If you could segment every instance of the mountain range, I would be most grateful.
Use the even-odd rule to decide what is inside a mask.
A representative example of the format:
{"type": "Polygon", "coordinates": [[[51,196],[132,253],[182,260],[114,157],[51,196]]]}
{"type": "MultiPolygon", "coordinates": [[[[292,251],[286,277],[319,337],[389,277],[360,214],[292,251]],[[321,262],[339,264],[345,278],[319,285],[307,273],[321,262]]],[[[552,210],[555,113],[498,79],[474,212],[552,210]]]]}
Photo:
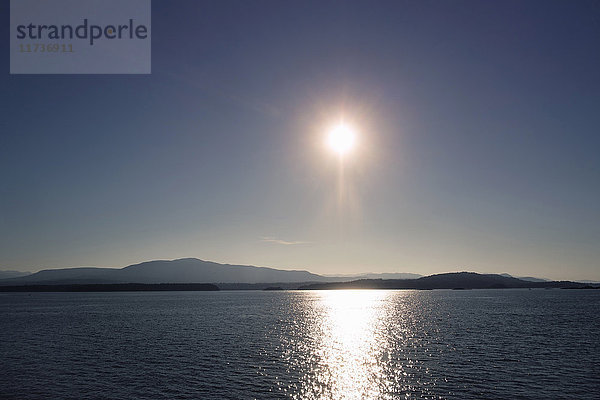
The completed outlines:
{"type": "Polygon", "coordinates": [[[43,270],[32,274],[21,276],[15,271],[5,271],[0,276],[0,286],[47,285],[66,285],[137,284],[170,284],[207,283],[216,284],[222,289],[263,289],[273,284],[286,289],[295,289],[300,287],[304,289],[371,288],[423,289],[484,288],[565,287],[584,286],[583,283],[549,281],[538,278],[516,278],[507,274],[480,274],[469,272],[438,274],[424,277],[418,274],[396,273],[326,276],[318,275],[302,270],[284,270],[246,265],[221,264],[194,258],[185,258],[174,260],[155,260],[132,265],[122,268],[108,268],[86,267],[43,270]]]}
{"type": "Polygon", "coordinates": [[[191,258],[172,260],[155,260],[132,265],[122,268],[107,268],[87,267],[43,270],[26,276],[0,280],[0,285],[62,284],[144,283],[249,283],[312,282],[332,281],[337,279],[324,277],[306,271],[294,270],[283,270],[245,265],[237,265],[223,264],[191,258]]]}

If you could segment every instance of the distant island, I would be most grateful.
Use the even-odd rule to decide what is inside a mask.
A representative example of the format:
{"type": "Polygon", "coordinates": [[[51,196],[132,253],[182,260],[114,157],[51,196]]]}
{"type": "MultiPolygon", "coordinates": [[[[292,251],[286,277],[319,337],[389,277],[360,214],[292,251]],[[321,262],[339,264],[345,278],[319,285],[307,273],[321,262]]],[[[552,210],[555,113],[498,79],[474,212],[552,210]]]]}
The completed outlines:
{"type": "Polygon", "coordinates": [[[0,286],[31,285],[54,285],[140,283],[150,284],[169,283],[208,283],[253,284],[264,283],[277,284],[281,282],[311,282],[336,281],[337,279],[324,277],[307,271],[291,270],[284,270],[246,265],[237,265],[223,264],[191,258],[173,260],[160,260],[150,261],[119,268],[82,267],[55,269],[46,269],[29,275],[0,279],[0,286]]]}
{"type": "Polygon", "coordinates": [[[0,286],[0,292],[110,292],[153,291],[220,291],[219,287],[213,284],[186,283],[188,284],[174,283],[150,284],[128,283],[124,284],[78,284],[56,285],[32,285],[10,286],[0,286]]]}
{"type": "Polygon", "coordinates": [[[351,289],[417,289],[421,290],[440,289],[452,289],[456,290],[477,289],[535,288],[574,288],[593,287],[585,283],[566,281],[526,280],[498,274],[480,274],[472,272],[458,272],[456,273],[445,273],[432,275],[415,279],[365,279],[346,282],[320,283],[315,283],[299,287],[299,289],[308,290],[351,289]]]}
{"type": "Polygon", "coordinates": [[[481,274],[473,272],[455,272],[423,276],[409,273],[365,274],[360,275],[324,276],[301,270],[285,270],[255,266],[222,264],[191,258],[187,259],[150,261],[121,268],[98,268],[92,267],[53,269],[48,269],[24,276],[14,276],[0,280],[0,291],[61,291],[74,292],[97,291],[128,291],[227,290],[298,290],[363,289],[492,289],[515,288],[597,288],[600,284],[565,281],[553,281],[531,277],[517,278],[507,274],[481,274]]]}

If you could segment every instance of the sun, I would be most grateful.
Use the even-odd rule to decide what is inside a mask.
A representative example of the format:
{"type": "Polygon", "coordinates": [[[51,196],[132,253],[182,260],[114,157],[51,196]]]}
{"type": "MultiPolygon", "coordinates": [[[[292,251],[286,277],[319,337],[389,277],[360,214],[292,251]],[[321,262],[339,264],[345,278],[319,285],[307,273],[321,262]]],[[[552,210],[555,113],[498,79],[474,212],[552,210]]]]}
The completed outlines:
{"type": "Polygon", "coordinates": [[[333,151],[337,152],[340,156],[345,154],[350,151],[354,147],[356,136],[354,131],[348,126],[342,123],[341,123],[332,128],[329,133],[327,142],[329,146],[333,151]]]}

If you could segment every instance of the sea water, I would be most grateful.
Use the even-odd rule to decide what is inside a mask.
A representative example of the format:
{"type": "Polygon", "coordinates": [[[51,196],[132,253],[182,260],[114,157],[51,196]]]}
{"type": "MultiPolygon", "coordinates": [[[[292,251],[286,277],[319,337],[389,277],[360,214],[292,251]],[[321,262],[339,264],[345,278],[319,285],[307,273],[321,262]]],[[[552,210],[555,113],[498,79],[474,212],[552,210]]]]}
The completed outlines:
{"type": "Polygon", "coordinates": [[[400,290],[270,291],[83,293],[0,293],[0,399],[438,399],[600,399],[600,290],[547,290],[522,290],[422,291],[400,290]]]}

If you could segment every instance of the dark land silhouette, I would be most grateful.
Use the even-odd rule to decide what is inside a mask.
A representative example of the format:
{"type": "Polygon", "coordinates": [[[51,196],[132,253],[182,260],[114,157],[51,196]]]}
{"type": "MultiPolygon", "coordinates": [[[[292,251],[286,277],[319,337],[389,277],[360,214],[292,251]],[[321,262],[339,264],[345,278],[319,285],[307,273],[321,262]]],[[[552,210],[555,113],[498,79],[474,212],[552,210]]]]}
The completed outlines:
{"type": "Polygon", "coordinates": [[[458,272],[432,275],[415,279],[364,279],[340,282],[316,282],[312,281],[302,282],[226,283],[213,282],[209,283],[179,283],[175,282],[152,284],[140,282],[120,283],[90,283],[84,284],[76,283],[0,285],[0,292],[103,292],[126,291],[198,291],[231,290],[325,290],[348,289],[410,289],[423,290],[446,289],[463,290],[478,289],[543,288],[581,289],[595,289],[600,288],[600,284],[595,284],[567,281],[525,280],[498,274],[480,274],[472,272],[458,272]]]}
{"type": "Polygon", "coordinates": [[[112,292],[135,291],[220,291],[219,287],[213,284],[199,283],[171,283],[151,284],[129,283],[123,284],[84,284],[50,285],[33,285],[11,286],[0,286],[0,292],[112,292]]]}
{"type": "Polygon", "coordinates": [[[415,274],[365,274],[354,276],[323,276],[300,270],[284,270],[255,266],[222,264],[190,258],[169,261],[161,260],[145,262],[121,268],[98,268],[92,267],[43,270],[29,275],[0,280],[0,290],[5,291],[125,291],[160,290],[262,290],[275,288],[285,290],[305,289],[310,290],[339,289],[467,289],[512,288],[581,288],[586,286],[595,287],[599,284],[564,281],[551,281],[533,277],[517,278],[507,274],[480,274],[472,272],[461,272],[437,274],[423,277],[415,274]],[[410,279],[381,279],[389,277],[407,277],[410,279]],[[371,277],[378,277],[379,279],[366,279],[371,277]]]}
{"type": "Polygon", "coordinates": [[[301,270],[287,270],[247,265],[239,265],[223,264],[191,258],[186,259],[149,261],[120,268],[80,267],[76,268],[48,269],[31,274],[22,273],[21,276],[12,274],[5,276],[0,275],[0,286],[33,285],[107,284],[118,283],[186,283],[209,282],[227,285],[232,289],[264,289],[267,282],[271,286],[282,284],[286,288],[291,288],[288,283],[325,282],[335,282],[369,278],[418,278],[422,275],[407,273],[390,273],[380,274],[368,273],[355,275],[335,276],[324,276],[301,270]]]}
{"type": "Polygon", "coordinates": [[[192,258],[187,259],[150,261],[132,265],[122,268],[97,268],[93,267],[52,269],[43,270],[33,274],[21,277],[0,280],[0,285],[14,285],[81,284],[139,283],[195,283],[200,282],[223,283],[243,283],[247,284],[260,283],[333,281],[338,279],[323,277],[306,271],[290,270],[282,270],[271,268],[240,265],[221,264],[192,258]]]}
{"type": "Polygon", "coordinates": [[[537,281],[525,280],[497,274],[480,274],[472,272],[458,272],[456,273],[449,273],[437,274],[416,279],[399,280],[395,279],[384,280],[378,279],[365,279],[348,282],[316,283],[301,286],[299,289],[308,290],[347,289],[419,289],[423,290],[430,289],[492,289],[515,288],[580,288],[591,285],[583,283],[567,281],[537,281]]]}

